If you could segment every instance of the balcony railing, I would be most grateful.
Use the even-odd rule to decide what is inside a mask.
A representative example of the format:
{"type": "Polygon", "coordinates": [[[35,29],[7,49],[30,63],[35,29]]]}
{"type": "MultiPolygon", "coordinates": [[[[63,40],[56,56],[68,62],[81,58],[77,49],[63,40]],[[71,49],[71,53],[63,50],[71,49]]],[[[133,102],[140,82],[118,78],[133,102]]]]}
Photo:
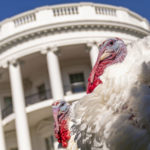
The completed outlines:
{"type": "MultiPolygon", "coordinates": [[[[42,101],[52,98],[52,96],[50,90],[45,90],[47,91],[43,92],[44,93],[40,95],[39,93],[36,93],[25,97],[25,102],[27,107],[28,106],[42,101]]],[[[2,110],[2,117],[3,119],[9,115],[9,114],[13,113],[13,107],[11,103],[10,105],[9,105],[2,110]]]]}
{"type": "Polygon", "coordinates": [[[13,112],[13,108],[12,104],[9,104],[9,105],[5,107],[2,111],[2,118],[4,118],[13,112]]]}
{"type": "Polygon", "coordinates": [[[71,7],[66,7],[54,8],[53,11],[54,16],[59,16],[68,15],[72,15],[80,13],[78,11],[78,7],[77,6],[73,6],[71,7]]]}
{"type": "Polygon", "coordinates": [[[27,107],[28,106],[42,101],[52,98],[52,94],[51,94],[50,90],[47,90],[41,94],[37,93],[35,93],[31,95],[25,97],[25,101],[27,107]]]}
{"type": "Polygon", "coordinates": [[[132,20],[133,18],[135,21],[139,21],[139,22],[143,21],[142,18],[138,17],[137,14],[136,14],[133,12],[128,12],[128,13],[132,20]]]}
{"type": "Polygon", "coordinates": [[[64,85],[63,89],[64,87],[64,95],[70,95],[78,93],[81,93],[86,91],[86,86],[84,82],[77,82],[75,83],[71,84],[73,85],[64,85]]]}
{"type": "MultiPolygon", "coordinates": [[[[12,36],[13,34],[17,35],[19,33],[26,33],[26,30],[33,29],[39,29],[37,28],[38,26],[41,31],[41,27],[45,27],[44,25],[58,24],[63,22],[66,23],[71,21],[72,24],[77,21],[77,22],[82,20],[80,19],[87,20],[93,20],[102,21],[102,22],[106,20],[111,22],[107,24],[109,25],[113,22],[115,23],[119,22],[124,24],[133,25],[133,26],[137,32],[138,31],[140,26],[140,33],[142,28],[144,29],[143,32],[144,34],[149,32],[149,25],[148,21],[137,14],[125,8],[118,7],[107,5],[98,4],[90,3],[78,3],[74,4],[70,4],[54,6],[48,6],[35,9],[34,10],[23,13],[9,19],[0,22],[1,29],[0,32],[0,40],[7,39],[6,42],[9,42],[8,41],[7,37],[12,36]],[[85,15],[87,11],[90,15],[85,15]],[[146,32],[144,31],[147,30],[146,32]]],[[[7,44],[2,42],[2,45],[10,45],[7,43],[7,44]]],[[[10,43],[12,44],[13,43],[10,39],[10,43]]]]}
{"type": "Polygon", "coordinates": [[[96,14],[104,15],[115,16],[116,16],[116,9],[112,8],[102,7],[95,7],[96,14]]]}
{"type": "Polygon", "coordinates": [[[21,25],[24,24],[31,22],[36,21],[36,17],[35,13],[30,13],[32,14],[29,14],[19,17],[15,19],[14,18],[14,23],[16,27],[21,25]]]}

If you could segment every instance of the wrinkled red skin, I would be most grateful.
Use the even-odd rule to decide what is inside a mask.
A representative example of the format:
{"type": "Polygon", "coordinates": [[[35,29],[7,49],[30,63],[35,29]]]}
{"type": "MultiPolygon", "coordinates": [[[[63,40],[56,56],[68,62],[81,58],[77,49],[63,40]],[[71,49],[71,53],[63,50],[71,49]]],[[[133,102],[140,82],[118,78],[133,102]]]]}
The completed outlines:
{"type": "Polygon", "coordinates": [[[91,73],[88,79],[87,92],[86,90],[87,94],[88,94],[92,93],[95,88],[100,84],[102,84],[102,82],[99,78],[99,76],[100,76],[104,73],[104,69],[109,65],[113,63],[112,62],[111,60],[103,60],[105,61],[100,61],[95,71],[95,73],[93,83],[91,83],[91,78],[92,74],[91,73]]]}
{"type": "MultiPolygon", "coordinates": [[[[88,82],[88,87],[86,93],[87,91],[87,94],[93,93],[91,92],[100,84],[102,84],[102,81],[99,79],[98,79],[94,81],[92,85],[90,82],[88,82]]],[[[89,81],[89,79],[87,80],[89,81]]]]}
{"type": "Polygon", "coordinates": [[[59,122],[60,127],[59,125],[59,131],[56,133],[55,131],[55,136],[58,140],[58,142],[62,144],[62,147],[66,148],[68,146],[68,142],[71,136],[70,135],[70,131],[68,129],[67,119],[64,119],[60,121],[59,122]]]}

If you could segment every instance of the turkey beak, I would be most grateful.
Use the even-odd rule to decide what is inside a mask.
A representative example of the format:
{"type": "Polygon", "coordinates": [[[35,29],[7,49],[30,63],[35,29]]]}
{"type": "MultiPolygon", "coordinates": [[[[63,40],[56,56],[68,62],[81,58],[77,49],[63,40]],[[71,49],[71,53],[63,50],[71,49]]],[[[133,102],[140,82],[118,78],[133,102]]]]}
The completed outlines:
{"type": "Polygon", "coordinates": [[[54,121],[55,121],[56,129],[57,133],[59,131],[59,127],[58,118],[59,112],[59,108],[52,108],[54,121]]]}
{"type": "Polygon", "coordinates": [[[104,52],[101,56],[99,60],[100,61],[101,61],[110,56],[111,54],[112,53],[104,52]]]}

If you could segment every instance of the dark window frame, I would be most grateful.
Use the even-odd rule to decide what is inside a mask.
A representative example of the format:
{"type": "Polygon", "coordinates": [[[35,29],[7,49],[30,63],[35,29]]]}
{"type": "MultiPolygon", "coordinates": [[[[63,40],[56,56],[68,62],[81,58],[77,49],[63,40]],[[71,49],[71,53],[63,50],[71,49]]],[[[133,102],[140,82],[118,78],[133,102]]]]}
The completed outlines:
{"type": "Polygon", "coordinates": [[[45,138],[44,138],[46,150],[54,150],[54,137],[55,136],[51,135],[49,136],[45,138]]]}
{"type": "Polygon", "coordinates": [[[84,72],[78,72],[74,73],[70,73],[69,75],[69,79],[71,87],[72,94],[73,93],[77,93],[84,92],[86,90],[85,81],[84,72]]]}
{"type": "Polygon", "coordinates": [[[43,83],[38,86],[37,87],[38,95],[40,99],[40,100],[44,100],[47,99],[46,87],[44,83],[43,83]]]}

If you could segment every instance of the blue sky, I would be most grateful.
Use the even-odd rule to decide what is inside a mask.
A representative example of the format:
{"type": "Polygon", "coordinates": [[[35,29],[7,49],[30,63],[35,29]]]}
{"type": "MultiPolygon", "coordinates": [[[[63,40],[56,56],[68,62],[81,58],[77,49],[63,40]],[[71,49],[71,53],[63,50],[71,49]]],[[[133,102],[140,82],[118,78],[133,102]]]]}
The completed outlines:
{"type": "Polygon", "coordinates": [[[150,0],[88,0],[90,1],[84,0],[48,0],[0,0],[0,21],[25,11],[42,6],[47,5],[60,4],[65,3],[82,2],[92,2],[108,4],[114,5],[121,6],[131,9],[131,10],[136,12],[149,20],[150,20],[150,0]]]}

